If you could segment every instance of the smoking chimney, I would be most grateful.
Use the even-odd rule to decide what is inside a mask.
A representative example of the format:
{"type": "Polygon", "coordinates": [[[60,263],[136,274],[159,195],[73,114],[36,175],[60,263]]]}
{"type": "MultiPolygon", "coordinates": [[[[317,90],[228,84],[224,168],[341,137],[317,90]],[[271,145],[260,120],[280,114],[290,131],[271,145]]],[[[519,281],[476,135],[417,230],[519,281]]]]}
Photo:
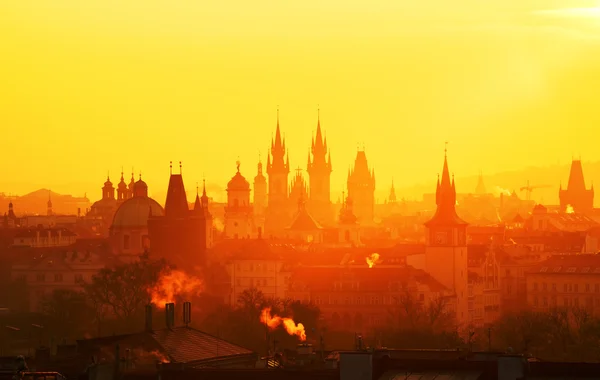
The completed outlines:
{"type": "Polygon", "coordinates": [[[145,306],[145,330],[149,332],[150,332],[153,330],[152,325],[152,306],[149,304],[145,306]]]}
{"type": "Polygon", "coordinates": [[[168,303],[165,305],[166,317],[166,327],[170,329],[174,327],[175,323],[175,318],[174,320],[175,312],[175,304],[173,303],[168,303]]]}
{"type": "Polygon", "coordinates": [[[191,322],[191,303],[189,302],[184,302],[183,307],[183,321],[185,326],[188,327],[188,326],[191,322]]]}

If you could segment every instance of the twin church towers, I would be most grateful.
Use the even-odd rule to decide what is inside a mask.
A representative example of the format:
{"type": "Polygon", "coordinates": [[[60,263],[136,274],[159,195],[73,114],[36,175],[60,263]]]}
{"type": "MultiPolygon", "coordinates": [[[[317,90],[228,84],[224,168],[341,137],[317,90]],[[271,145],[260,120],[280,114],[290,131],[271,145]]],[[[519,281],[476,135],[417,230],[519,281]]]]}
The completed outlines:
{"type": "MultiPolygon", "coordinates": [[[[308,185],[301,174],[302,169],[297,168],[290,185],[290,166],[288,153],[285,140],[282,136],[279,120],[279,111],[278,109],[276,130],[267,158],[266,171],[268,179],[264,177],[262,162],[258,163],[258,173],[254,180],[254,210],[256,221],[264,226],[264,233],[269,236],[275,236],[282,235],[300,209],[306,209],[312,218],[322,226],[331,226],[335,224],[336,220],[334,209],[331,200],[331,187],[330,180],[332,168],[330,151],[320,123],[320,115],[318,116],[316,135],[313,136],[307,159],[308,185]]],[[[374,202],[374,177],[373,175],[371,194],[374,202]]]]}

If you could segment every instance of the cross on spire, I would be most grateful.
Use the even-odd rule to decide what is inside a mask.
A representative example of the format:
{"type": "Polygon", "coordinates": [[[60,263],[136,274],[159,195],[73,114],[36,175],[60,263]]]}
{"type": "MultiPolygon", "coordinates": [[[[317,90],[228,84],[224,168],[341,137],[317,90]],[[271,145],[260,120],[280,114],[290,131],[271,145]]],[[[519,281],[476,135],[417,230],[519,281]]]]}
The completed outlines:
{"type": "Polygon", "coordinates": [[[445,156],[447,156],[447,152],[448,142],[447,140],[445,143],[445,148],[444,153],[445,151],[445,156]]]}
{"type": "Polygon", "coordinates": [[[240,164],[241,166],[240,160],[238,155],[238,158],[236,162],[237,167],[237,171],[239,174],[240,170],[240,164]]]}
{"type": "Polygon", "coordinates": [[[170,161],[170,175],[172,175],[172,161],[170,161]]]}
{"type": "Polygon", "coordinates": [[[182,173],[182,161],[179,161],[180,172],[180,176],[182,173]]]}

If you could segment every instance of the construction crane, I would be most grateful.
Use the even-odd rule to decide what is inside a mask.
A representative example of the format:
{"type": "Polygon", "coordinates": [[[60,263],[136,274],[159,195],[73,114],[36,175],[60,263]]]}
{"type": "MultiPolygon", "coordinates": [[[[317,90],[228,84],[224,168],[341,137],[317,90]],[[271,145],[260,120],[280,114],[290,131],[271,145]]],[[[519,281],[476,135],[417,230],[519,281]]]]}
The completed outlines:
{"type": "Polygon", "coordinates": [[[550,188],[552,186],[550,185],[539,185],[531,186],[529,180],[528,180],[526,186],[520,188],[520,191],[526,191],[526,200],[529,201],[531,200],[531,194],[534,189],[546,188],[550,188]]]}

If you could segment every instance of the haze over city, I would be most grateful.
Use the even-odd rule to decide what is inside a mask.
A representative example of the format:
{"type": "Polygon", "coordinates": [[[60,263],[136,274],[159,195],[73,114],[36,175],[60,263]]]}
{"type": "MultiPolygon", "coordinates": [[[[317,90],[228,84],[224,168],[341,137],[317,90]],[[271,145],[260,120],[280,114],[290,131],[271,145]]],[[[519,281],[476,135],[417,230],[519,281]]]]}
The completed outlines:
{"type": "MultiPolygon", "coordinates": [[[[109,171],[115,179],[121,170],[141,172],[155,195],[164,193],[168,161],[182,161],[188,179],[201,182],[203,177],[222,188],[233,173],[239,156],[244,174],[254,174],[260,152],[264,161],[275,126],[278,105],[292,167],[306,168],[307,149],[316,128],[317,108],[333,154],[332,192],[341,193],[358,144],[366,148],[369,164],[375,167],[379,191],[387,192],[393,176],[399,189],[434,182],[445,141],[449,141],[453,171],[460,177],[476,176],[481,169],[485,175],[533,166],[567,165],[573,155],[587,161],[600,161],[594,138],[599,119],[597,89],[600,84],[598,33],[600,24],[593,1],[529,1],[525,4],[501,1],[374,1],[369,3],[308,1],[292,5],[269,1],[202,4],[194,2],[132,1],[125,4],[98,0],[80,1],[4,2],[0,5],[1,43],[5,57],[0,74],[2,84],[0,121],[6,136],[0,155],[5,163],[0,186],[5,193],[22,194],[41,188],[95,199],[99,184],[109,171]]],[[[566,181],[564,168],[556,177],[566,181]]]]}
{"type": "Polygon", "coordinates": [[[191,379],[334,380],[454,379],[491,380],[596,379],[600,371],[600,202],[594,184],[600,182],[599,128],[600,122],[600,0],[427,0],[206,2],[187,0],[22,0],[0,2],[0,122],[2,137],[0,183],[0,380],[187,380],[191,379]]]}

